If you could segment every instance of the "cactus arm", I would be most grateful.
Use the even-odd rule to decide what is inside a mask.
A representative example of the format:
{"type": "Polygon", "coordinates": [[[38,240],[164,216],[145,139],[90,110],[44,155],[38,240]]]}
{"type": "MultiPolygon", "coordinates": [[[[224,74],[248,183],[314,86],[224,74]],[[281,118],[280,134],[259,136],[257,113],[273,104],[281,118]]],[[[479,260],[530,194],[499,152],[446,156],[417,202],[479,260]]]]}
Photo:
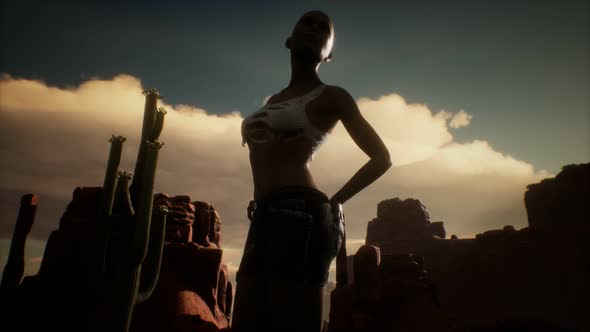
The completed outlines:
{"type": "Polygon", "coordinates": [[[24,273],[24,255],[26,238],[32,228],[37,208],[37,196],[33,194],[25,194],[21,199],[19,213],[12,239],[8,258],[2,275],[2,279],[0,283],[0,289],[12,289],[18,287],[24,273]]]}
{"type": "Polygon", "coordinates": [[[167,206],[159,206],[155,211],[152,222],[148,252],[146,257],[141,267],[140,285],[136,301],[136,303],[143,303],[149,298],[157,285],[161,264],[165,234],[166,218],[168,211],[167,206]]]}
{"type": "Polygon", "coordinates": [[[130,172],[123,171],[119,171],[117,175],[118,177],[112,211],[113,214],[124,216],[133,216],[135,213],[132,204],[129,189],[129,183],[132,176],[130,172]]]}
{"type": "Polygon", "coordinates": [[[141,186],[141,183],[144,176],[145,168],[147,167],[145,157],[146,144],[150,140],[152,140],[156,119],[157,105],[157,100],[162,98],[161,97],[156,89],[149,89],[142,92],[146,97],[146,101],[144,111],[143,123],[139,149],[134,172],[134,177],[130,189],[133,205],[137,207],[140,192],[144,190],[141,186]]]}
{"type": "Polygon", "coordinates": [[[143,125],[142,130],[142,134],[141,138],[143,143],[147,140],[152,140],[154,126],[155,126],[156,117],[157,109],[157,100],[161,98],[158,91],[155,89],[149,89],[142,92],[146,97],[146,101],[144,111],[143,125]]]}
{"type": "Polygon", "coordinates": [[[105,272],[106,266],[106,255],[110,232],[110,221],[108,217],[112,212],[116,188],[118,179],[117,172],[121,159],[123,143],[126,141],[126,137],[113,135],[109,141],[111,144],[101,196],[101,200],[98,213],[99,219],[95,229],[97,245],[93,253],[93,258],[97,265],[91,265],[88,272],[91,283],[95,283],[99,280],[101,275],[105,272]]]}
{"type": "Polygon", "coordinates": [[[162,108],[158,108],[158,110],[156,113],[156,117],[154,126],[151,137],[149,138],[152,140],[158,140],[161,133],[164,125],[164,121],[166,113],[167,113],[165,109],[161,107],[162,108]]]}
{"type": "Polygon", "coordinates": [[[101,207],[101,215],[107,216],[111,214],[115,192],[117,177],[117,170],[120,163],[122,151],[122,146],[126,138],[113,135],[109,141],[111,142],[111,146],[103,187],[101,207]]]}
{"type": "Polygon", "coordinates": [[[131,268],[128,266],[124,265],[120,267],[119,273],[113,276],[112,285],[109,289],[107,304],[112,315],[102,321],[103,325],[97,331],[110,331],[125,332],[130,331],[130,328],[135,301],[136,296],[139,285],[139,268],[131,268]]]}
{"type": "Polygon", "coordinates": [[[145,158],[146,166],[143,180],[141,184],[141,189],[137,198],[136,223],[131,245],[131,265],[140,265],[145,258],[148,245],[152,210],[153,200],[153,188],[159,149],[162,147],[163,143],[156,141],[150,141],[146,143],[145,158]]]}

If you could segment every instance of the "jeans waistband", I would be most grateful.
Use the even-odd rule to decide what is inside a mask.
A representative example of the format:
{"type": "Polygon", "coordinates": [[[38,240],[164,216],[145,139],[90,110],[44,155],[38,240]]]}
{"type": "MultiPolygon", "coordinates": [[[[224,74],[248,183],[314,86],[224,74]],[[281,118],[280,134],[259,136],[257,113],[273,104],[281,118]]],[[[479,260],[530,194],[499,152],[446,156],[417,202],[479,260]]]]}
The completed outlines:
{"type": "Polygon", "coordinates": [[[253,200],[257,203],[262,203],[285,198],[300,197],[304,197],[310,199],[316,199],[322,201],[330,201],[326,194],[321,191],[317,189],[312,187],[291,185],[292,186],[284,186],[276,189],[266,194],[263,197],[253,200]]]}
{"type": "Polygon", "coordinates": [[[318,205],[329,202],[329,199],[327,195],[321,191],[315,188],[303,186],[294,186],[286,186],[278,188],[266,194],[261,198],[250,201],[248,208],[248,215],[251,221],[255,210],[264,208],[289,200],[301,200],[305,201],[306,205],[318,205]]]}

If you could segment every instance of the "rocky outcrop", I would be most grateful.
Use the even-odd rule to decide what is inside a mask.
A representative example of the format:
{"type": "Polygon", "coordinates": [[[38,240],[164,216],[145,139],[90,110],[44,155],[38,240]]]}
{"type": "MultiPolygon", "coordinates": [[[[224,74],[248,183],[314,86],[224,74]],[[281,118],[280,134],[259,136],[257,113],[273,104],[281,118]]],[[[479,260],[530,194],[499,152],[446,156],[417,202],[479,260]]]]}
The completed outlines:
{"type": "Polygon", "coordinates": [[[444,232],[437,223],[431,223],[426,209],[419,201],[394,199],[381,202],[378,206],[377,217],[368,223],[366,244],[380,248],[381,256],[411,254],[424,258],[424,266],[436,288],[441,307],[452,321],[455,329],[469,331],[474,330],[499,331],[511,326],[518,326],[520,330],[533,329],[538,326],[546,326],[548,331],[557,331],[561,329],[580,331],[590,330],[590,320],[586,312],[587,300],[590,296],[590,270],[585,262],[590,261],[590,244],[587,239],[590,234],[588,219],[590,180],[590,164],[566,166],[554,179],[546,179],[537,184],[529,185],[525,197],[530,226],[519,230],[509,225],[497,230],[486,231],[470,239],[460,239],[453,235],[449,240],[444,239],[444,232]]]}
{"type": "Polygon", "coordinates": [[[530,227],[535,229],[553,231],[558,231],[574,227],[590,229],[590,163],[575,165],[568,165],[563,167],[561,172],[554,178],[545,179],[538,183],[529,185],[525,194],[525,203],[530,227]]]}
{"type": "Polygon", "coordinates": [[[380,247],[382,251],[388,254],[402,254],[413,252],[409,249],[414,247],[416,243],[420,243],[434,239],[446,238],[446,232],[442,221],[432,222],[426,208],[419,200],[410,198],[403,200],[397,198],[393,198],[379,203],[377,207],[377,217],[368,223],[366,239],[366,243],[380,247]]]}
{"type": "Polygon", "coordinates": [[[229,321],[232,298],[231,285],[228,279],[228,270],[226,265],[222,263],[222,250],[220,246],[221,221],[218,213],[211,204],[200,201],[191,201],[190,196],[169,196],[165,194],[157,194],[154,201],[169,208],[162,266],[157,286],[151,298],[144,303],[136,306],[132,328],[133,331],[217,331],[229,327],[229,321]]]}
{"type": "Polygon", "coordinates": [[[36,275],[24,277],[13,298],[2,298],[2,312],[6,314],[3,326],[7,325],[14,330],[28,331],[43,330],[77,331],[82,326],[87,326],[98,309],[98,294],[94,291],[93,276],[93,266],[98,265],[92,259],[91,244],[96,243],[95,231],[96,221],[96,213],[101,192],[101,188],[91,187],[89,188],[77,188],[73,193],[73,198],[60,220],[59,228],[51,233],[46,245],[40,269],[36,275]],[[35,312],[34,319],[30,318],[31,312],[35,312]],[[65,318],[63,312],[67,312],[65,318]]]}
{"type": "Polygon", "coordinates": [[[361,331],[365,332],[390,331],[449,331],[449,322],[440,309],[434,287],[430,281],[424,267],[422,259],[413,255],[382,255],[378,247],[365,245],[358,250],[353,259],[354,263],[353,267],[354,281],[346,285],[338,285],[331,295],[331,305],[329,331],[334,332],[345,332],[361,331]]]}
{"type": "MultiPolygon", "coordinates": [[[[228,279],[227,266],[222,263],[222,251],[220,244],[221,221],[218,214],[210,204],[203,202],[192,202],[189,196],[170,196],[158,193],[154,198],[154,205],[166,205],[169,210],[161,267],[157,284],[153,294],[146,302],[136,305],[131,329],[135,331],[220,331],[228,329],[232,297],[232,286],[228,279]],[[192,240],[202,239],[198,229],[192,229],[196,219],[207,223],[207,236],[214,241],[196,243],[192,240]]],[[[95,258],[93,245],[98,243],[94,233],[100,220],[96,217],[102,191],[101,187],[85,187],[74,190],[72,199],[62,217],[57,230],[53,231],[48,240],[39,272],[36,276],[25,277],[9,301],[3,296],[1,303],[3,312],[8,313],[9,321],[4,324],[24,331],[41,330],[80,331],[102,317],[100,302],[101,295],[96,292],[95,258]],[[29,319],[30,312],[35,312],[35,319],[29,319]]]]}
{"type": "Polygon", "coordinates": [[[193,225],[195,218],[195,206],[190,200],[190,196],[177,196],[171,197],[165,194],[157,194],[154,198],[154,204],[166,206],[168,210],[166,226],[165,240],[170,243],[188,243],[193,241],[193,225]]]}
{"type": "Polygon", "coordinates": [[[12,238],[10,250],[7,262],[2,274],[2,278],[0,284],[0,296],[7,296],[5,292],[11,292],[19,287],[24,271],[25,259],[24,252],[26,239],[32,228],[37,208],[37,196],[33,194],[26,194],[21,197],[20,208],[12,238]]]}

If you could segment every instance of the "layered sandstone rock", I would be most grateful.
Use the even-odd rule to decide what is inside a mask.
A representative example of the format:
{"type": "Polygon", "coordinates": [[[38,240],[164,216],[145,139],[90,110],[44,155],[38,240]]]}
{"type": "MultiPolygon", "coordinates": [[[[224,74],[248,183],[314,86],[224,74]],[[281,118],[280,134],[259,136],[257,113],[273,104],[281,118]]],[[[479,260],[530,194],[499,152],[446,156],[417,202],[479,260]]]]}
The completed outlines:
{"type": "Polygon", "coordinates": [[[135,307],[132,331],[218,331],[229,328],[229,321],[232,299],[232,287],[228,277],[228,268],[222,261],[222,250],[220,246],[221,220],[218,213],[211,204],[200,201],[191,201],[190,196],[169,196],[162,193],[155,196],[155,203],[167,206],[171,212],[168,216],[162,266],[157,287],[148,301],[135,307]]]}
{"type": "Polygon", "coordinates": [[[163,205],[167,207],[169,211],[167,215],[165,241],[172,243],[185,243],[192,242],[193,238],[193,225],[195,218],[195,206],[190,200],[190,196],[176,196],[172,197],[161,193],[154,196],[154,206],[163,205]]]}

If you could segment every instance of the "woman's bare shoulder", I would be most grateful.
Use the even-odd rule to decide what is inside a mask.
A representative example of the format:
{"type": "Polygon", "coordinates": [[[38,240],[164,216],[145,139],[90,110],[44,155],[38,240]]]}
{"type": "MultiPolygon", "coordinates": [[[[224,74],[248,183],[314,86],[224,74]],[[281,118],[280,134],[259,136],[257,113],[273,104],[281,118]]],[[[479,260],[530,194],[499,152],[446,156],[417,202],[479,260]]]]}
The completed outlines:
{"type": "Polygon", "coordinates": [[[341,98],[350,99],[354,100],[350,94],[347,90],[339,86],[333,85],[326,85],[326,87],[325,91],[331,96],[341,98]]]}
{"type": "Polygon", "coordinates": [[[350,93],[345,89],[339,86],[329,85],[326,88],[326,93],[328,98],[330,98],[330,102],[333,109],[338,114],[338,118],[345,118],[350,116],[353,114],[358,112],[358,108],[356,103],[354,99],[350,93]]]}

